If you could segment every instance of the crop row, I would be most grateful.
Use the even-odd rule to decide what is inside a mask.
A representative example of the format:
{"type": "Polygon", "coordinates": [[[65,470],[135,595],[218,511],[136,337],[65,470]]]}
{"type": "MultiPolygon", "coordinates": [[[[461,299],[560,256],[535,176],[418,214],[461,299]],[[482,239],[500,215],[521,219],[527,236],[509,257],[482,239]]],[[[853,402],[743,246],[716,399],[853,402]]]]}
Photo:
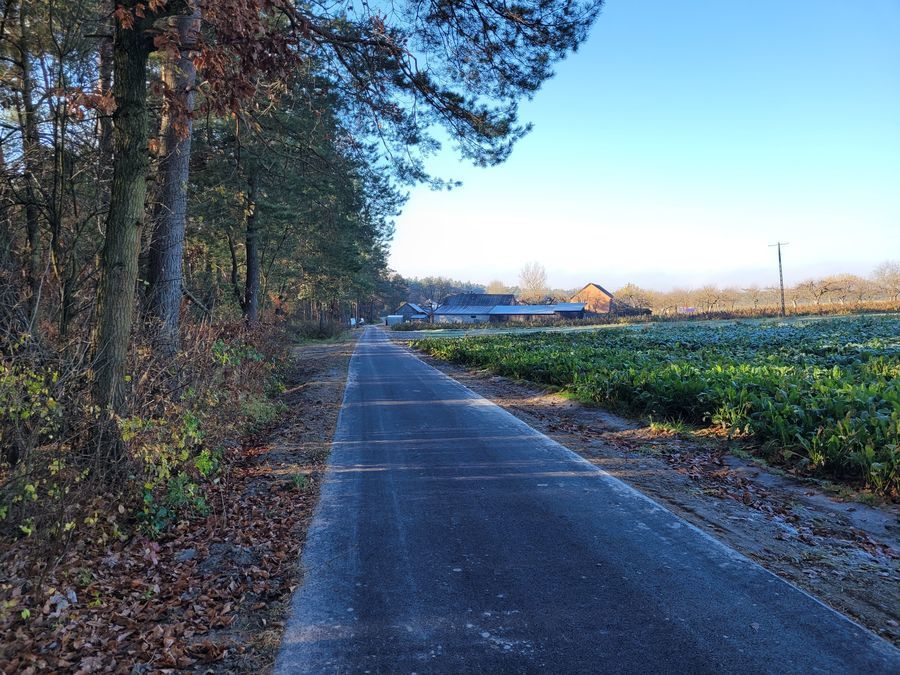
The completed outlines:
{"type": "Polygon", "coordinates": [[[752,435],[768,457],[806,465],[811,470],[859,478],[882,493],[897,494],[900,478],[900,320],[890,317],[806,322],[714,325],[656,325],[633,328],[614,328],[582,333],[547,333],[419,340],[413,345],[435,356],[467,365],[490,368],[500,374],[563,387],[580,399],[631,413],[717,426],[731,433],[752,435]]]}

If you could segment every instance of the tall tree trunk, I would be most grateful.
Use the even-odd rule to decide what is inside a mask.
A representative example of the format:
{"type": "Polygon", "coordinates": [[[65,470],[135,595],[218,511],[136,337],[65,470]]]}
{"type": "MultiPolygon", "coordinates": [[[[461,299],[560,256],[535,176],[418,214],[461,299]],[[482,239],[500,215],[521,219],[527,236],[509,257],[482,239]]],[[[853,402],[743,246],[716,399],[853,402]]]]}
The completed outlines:
{"type": "Polygon", "coordinates": [[[33,84],[31,70],[31,56],[28,36],[31,30],[26,17],[26,3],[22,2],[19,7],[20,41],[21,99],[22,150],[23,152],[26,230],[28,246],[28,261],[27,270],[31,296],[29,303],[29,317],[33,331],[36,327],[36,319],[38,314],[42,276],[42,259],[39,223],[39,212],[37,203],[38,181],[35,170],[39,141],[36,112],[33,97],[33,84]]]}
{"type": "Polygon", "coordinates": [[[256,217],[257,213],[256,197],[257,193],[257,185],[255,172],[251,172],[248,179],[248,188],[245,220],[246,230],[246,271],[244,301],[244,315],[248,324],[253,325],[258,322],[259,302],[260,272],[259,235],[256,217]]]}
{"type": "Polygon", "coordinates": [[[157,348],[162,354],[170,356],[177,352],[179,345],[180,313],[182,290],[182,275],[192,123],[191,119],[196,71],[191,55],[191,48],[199,32],[200,14],[198,7],[191,16],[175,17],[181,49],[179,58],[168,57],[162,68],[162,80],[175,97],[175,111],[168,105],[164,110],[161,123],[157,202],[154,211],[154,227],[150,244],[149,279],[150,288],[149,305],[150,313],[160,321],[157,348]]]}
{"type": "Polygon", "coordinates": [[[13,241],[13,231],[8,191],[10,182],[8,177],[2,138],[0,141],[0,271],[10,267],[13,241]]]}
{"type": "MultiPolygon", "coordinates": [[[[137,21],[131,30],[116,25],[114,43],[114,93],[116,104],[113,139],[114,153],[113,172],[103,254],[99,296],[97,329],[94,342],[94,365],[93,394],[95,402],[110,416],[123,413],[126,393],[125,381],[127,353],[131,329],[138,265],[138,249],[143,218],[149,160],[148,149],[147,61],[152,44],[144,33],[142,21],[137,21]]],[[[120,443],[107,445],[117,453],[120,449],[120,443]]]]}
{"type": "Polygon", "coordinates": [[[63,283],[61,299],[61,310],[59,322],[59,329],[60,337],[64,338],[68,336],[68,331],[75,309],[75,296],[77,272],[75,257],[74,255],[70,255],[63,283]]]}
{"type": "Polygon", "coordinates": [[[245,309],[245,299],[239,285],[239,265],[236,245],[233,236],[227,232],[226,236],[229,248],[230,258],[230,281],[235,298],[242,311],[245,309]]]}
{"type": "MultiPolygon", "coordinates": [[[[98,213],[102,213],[108,207],[113,153],[113,124],[112,117],[101,110],[98,115],[97,127],[98,141],[98,152],[97,175],[99,184],[98,191],[99,204],[98,213]]],[[[113,53],[113,35],[102,38],[99,48],[97,93],[106,96],[110,94],[112,88],[114,64],[113,53]]],[[[108,26],[110,31],[116,31],[113,23],[109,21],[108,26]]]]}

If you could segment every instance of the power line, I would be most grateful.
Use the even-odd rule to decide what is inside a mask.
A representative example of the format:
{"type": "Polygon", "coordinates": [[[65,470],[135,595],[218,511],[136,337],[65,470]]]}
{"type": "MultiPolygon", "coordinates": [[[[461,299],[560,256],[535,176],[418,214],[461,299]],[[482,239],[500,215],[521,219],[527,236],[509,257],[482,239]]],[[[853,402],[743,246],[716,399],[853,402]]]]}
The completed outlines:
{"type": "Polygon", "coordinates": [[[784,290],[783,273],[782,264],[781,247],[789,244],[789,242],[780,242],[780,241],[768,247],[777,247],[778,253],[779,277],[781,301],[781,313],[782,317],[786,316],[785,297],[784,290]]]}

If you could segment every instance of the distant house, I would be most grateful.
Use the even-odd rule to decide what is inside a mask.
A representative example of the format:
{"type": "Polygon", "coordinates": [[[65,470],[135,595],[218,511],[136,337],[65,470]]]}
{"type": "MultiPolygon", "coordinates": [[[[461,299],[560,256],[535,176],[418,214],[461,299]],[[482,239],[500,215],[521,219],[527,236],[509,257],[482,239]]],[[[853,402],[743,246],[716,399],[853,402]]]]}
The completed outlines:
{"type": "Polygon", "coordinates": [[[584,317],[584,303],[564,303],[539,305],[516,304],[513,294],[461,294],[447,298],[434,312],[434,322],[439,323],[469,323],[523,321],[552,321],[562,319],[578,319],[584,317]]]}
{"type": "Polygon", "coordinates": [[[639,316],[652,314],[649,309],[634,307],[626,303],[616,301],[611,293],[597,283],[589,283],[569,299],[573,302],[584,303],[586,312],[596,314],[614,314],[620,316],[639,316]]]}
{"type": "Polygon", "coordinates": [[[403,316],[403,321],[427,321],[429,318],[429,313],[419,305],[411,302],[404,302],[393,314],[403,316]]]}
{"type": "Polygon", "coordinates": [[[569,299],[571,303],[584,303],[586,311],[599,314],[608,314],[613,308],[613,295],[597,283],[589,283],[569,299]]]}

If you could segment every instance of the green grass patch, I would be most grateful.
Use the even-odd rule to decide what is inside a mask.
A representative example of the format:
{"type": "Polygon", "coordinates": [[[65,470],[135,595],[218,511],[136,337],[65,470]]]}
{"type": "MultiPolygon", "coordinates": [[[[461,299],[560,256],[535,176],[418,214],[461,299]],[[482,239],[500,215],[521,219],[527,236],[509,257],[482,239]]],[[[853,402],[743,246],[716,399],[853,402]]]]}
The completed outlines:
{"type": "Polygon", "coordinates": [[[253,432],[258,431],[264,428],[276,419],[280,414],[286,410],[287,406],[282,402],[273,400],[265,396],[252,394],[246,396],[243,400],[241,406],[241,413],[245,420],[245,427],[248,432],[253,432]]]}

